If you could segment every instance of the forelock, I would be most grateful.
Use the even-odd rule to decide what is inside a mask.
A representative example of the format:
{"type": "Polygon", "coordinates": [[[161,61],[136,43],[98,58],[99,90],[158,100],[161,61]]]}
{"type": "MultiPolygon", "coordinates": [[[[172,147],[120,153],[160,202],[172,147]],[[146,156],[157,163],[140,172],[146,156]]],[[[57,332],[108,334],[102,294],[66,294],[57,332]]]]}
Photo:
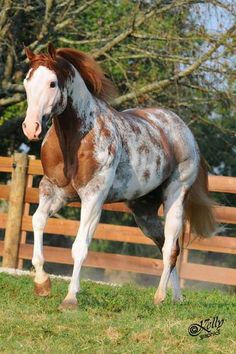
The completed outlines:
{"type": "Polygon", "coordinates": [[[27,79],[28,78],[29,80],[33,75],[36,70],[41,66],[43,66],[54,72],[56,75],[58,80],[58,84],[60,88],[63,88],[65,83],[68,78],[73,76],[74,75],[74,71],[71,65],[64,59],[59,56],[57,56],[54,61],[48,54],[38,54],[40,55],[36,55],[34,59],[30,62],[30,68],[27,79]]]}

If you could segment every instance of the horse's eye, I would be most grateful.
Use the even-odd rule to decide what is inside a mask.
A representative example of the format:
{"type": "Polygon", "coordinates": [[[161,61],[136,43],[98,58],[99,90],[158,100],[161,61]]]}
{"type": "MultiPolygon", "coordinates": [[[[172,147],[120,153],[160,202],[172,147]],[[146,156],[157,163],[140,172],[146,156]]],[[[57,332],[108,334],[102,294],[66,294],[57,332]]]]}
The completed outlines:
{"type": "Polygon", "coordinates": [[[50,83],[50,87],[52,88],[56,87],[56,81],[55,83],[54,81],[50,83]]]}

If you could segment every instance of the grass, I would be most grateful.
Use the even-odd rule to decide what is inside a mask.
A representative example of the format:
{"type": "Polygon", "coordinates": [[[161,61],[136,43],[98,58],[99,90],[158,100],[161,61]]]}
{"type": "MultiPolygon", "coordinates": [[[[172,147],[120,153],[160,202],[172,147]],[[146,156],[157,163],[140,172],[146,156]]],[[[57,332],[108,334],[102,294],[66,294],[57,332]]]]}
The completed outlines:
{"type": "Polygon", "coordinates": [[[155,288],[146,289],[131,285],[116,287],[86,281],[82,281],[82,290],[78,297],[79,301],[79,309],[74,312],[59,312],[57,308],[67,291],[68,284],[63,281],[53,280],[53,287],[51,296],[47,298],[39,298],[33,295],[33,283],[30,277],[17,277],[0,273],[0,353],[71,353],[87,353],[91,354],[124,353],[144,354],[159,353],[229,353],[236,353],[236,319],[235,296],[215,290],[211,291],[198,291],[184,290],[186,298],[185,303],[173,305],[169,293],[166,303],[158,307],[152,304],[155,288]],[[188,333],[188,328],[191,324],[214,316],[218,316],[225,321],[220,330],[220,334],[202,340],[198,337],[191,337],[188,333]]]}

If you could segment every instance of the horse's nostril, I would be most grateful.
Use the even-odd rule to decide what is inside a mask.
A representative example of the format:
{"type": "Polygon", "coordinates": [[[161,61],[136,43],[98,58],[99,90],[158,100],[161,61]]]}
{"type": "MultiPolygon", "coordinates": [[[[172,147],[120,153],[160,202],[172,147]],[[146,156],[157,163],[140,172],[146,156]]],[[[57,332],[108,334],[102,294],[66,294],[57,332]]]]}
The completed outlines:
{"type": "Polygon", "coordinates": [[[26,126],[26,123],[23,122],[22,125],[22,126],[25,130],[26,126]]]}
{"type": "Polygon", "coordinates": [[[36,126],[36,128],[35,132],[37,132],[39,130],[40,126],[41,125],[37,122],[35,122],[36,126]]]}

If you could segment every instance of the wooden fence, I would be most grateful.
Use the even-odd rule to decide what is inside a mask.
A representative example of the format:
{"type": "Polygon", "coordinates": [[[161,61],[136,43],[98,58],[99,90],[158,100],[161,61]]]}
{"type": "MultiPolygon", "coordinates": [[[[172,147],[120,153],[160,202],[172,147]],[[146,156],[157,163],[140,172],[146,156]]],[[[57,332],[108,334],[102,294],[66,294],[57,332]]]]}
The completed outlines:
{"type": "MultiPolygon", "coordinates": [[[[32,256],[32,244],[26,243],[26,232],[32,232],[32,217],[29,213],[31,203],[38,204],[38,188],[33,187],[33,176],[42,175],[41,161],[30,158],[23,154],[15,154],[14,157],[0,157],[0,172],[11,173],[11,184],[0,184],[0,199],[8,200],[8,213],[0,212],[0,229],[6,229],[4,241],[0,241],[0,256],[3,256],[3,266],[22,268],[23,260],[30,260],[32,256]]],[[[236,237],[215,236],[209,239],[200,240],[196,239],[190,242],[184,241],[182,254],[178,266],[182,287],[185,280],[196,280],[236,286],[236,269],[202,264],[189,263],[189,252],[193,250],[206,251],[229,254],[236,254],[236,237]]],[[[98,268],[118,270],[159,276],[162,271],[162,261],[157,259],[127,255],[90,251],[83,266],[98,268]]],[[[99,224],[94,239],[125,242],[147,245],[154,245],[152,241],[144,236],[138,228],[125,226],[106,224],[99,224]]],[[[46,226],[45,233],[69,236],[75,236],[79,226],[79,221],[49,218],[46,226]]],[[[44,246],[45,261],[55,263],[72,264],[71,251],[70,249],[60,247],[44,246]]],[[[236,193],[236,178],[219,176],[209,176],[209,185],[210,191],[226,193],[236,193]]],[[[215,211],[218,222],[226,224],[236,224],[236,207],[218,206],[215,211]]],[[[130,212],[124,203],[105,204],[103,209],[123,213],[130,212]]],[[[70,207],[79,207],[80,203],[71,203],[70,207]]]]}

